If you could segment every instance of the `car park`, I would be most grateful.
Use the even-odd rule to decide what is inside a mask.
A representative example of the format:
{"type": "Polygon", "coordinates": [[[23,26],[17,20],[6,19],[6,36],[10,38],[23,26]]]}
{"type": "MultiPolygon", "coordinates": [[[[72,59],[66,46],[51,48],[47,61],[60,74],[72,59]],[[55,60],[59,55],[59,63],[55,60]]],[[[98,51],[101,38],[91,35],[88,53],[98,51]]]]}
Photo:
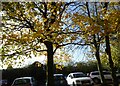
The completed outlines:
{"type": "Polygon", "coordinates": [[[67,77],[66,79],[68,84],[68,85],[73,86],[79,86],[77,85],[82,86],[93,86],[94,83],[93,82],[91,78],[83,73],[84,72],[73,72],[75,73],[70,73],[67,77]]]}
{"type": "Polygon", "coordinates": [[[13,82],[11,86],[37,86],[37,84],[34,78],[32,77],[19,77],[21,78],[16,78],[13,82]]]}

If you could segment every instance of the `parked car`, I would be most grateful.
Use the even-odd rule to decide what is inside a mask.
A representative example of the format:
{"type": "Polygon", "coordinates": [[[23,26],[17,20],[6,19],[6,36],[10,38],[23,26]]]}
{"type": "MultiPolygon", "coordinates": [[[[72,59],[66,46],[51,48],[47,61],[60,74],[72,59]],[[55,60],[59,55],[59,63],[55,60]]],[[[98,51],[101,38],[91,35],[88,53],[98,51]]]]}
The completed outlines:
{"type": "MultiPolygon", "coordinates": [[[[62,74],[56,74],[52,75],[54,76],[54,86],[68,86],[65,76],[62,74]]],[[[46,81],[46,86],[47,86],[48,83],[46,81]]]]}
{"type": "Polygon", "coordinates": [[[0,81],[0,86],[8,86],[8,81],[5,79],[1,80],[0,81]]]}
{"type": "Polygon", "coordinates": [[[16,78],[13,82],[11,86],[37,86],[36,80],[32,77],[19,77],[21,78],[16,78]]]}
{"type": "Polygon", "coordinates": [[[54,82],[55,86],[67,86],[67,82],[64,75],[62,74],[54,74],[54,82]]]}
{"type": "MultiPolygon", "coordinates": [[[[100,78],[100,76],[99,71],[92,71],[91,73],[90,71],[90,76],[94,82],[95,83],[101,83],[100,78]]],[[[112,81],[112,76],[110,71],[103,71],[103,74],[105,79],[107,83],[111,83],[112,81]]],[[[119,83],[120,81],[120,74],[118,73],[116,73],[116,76],[118,80],[119,83]]]]}
{"type": "Polygon", "coordinates": [[[117,76],[118,83],[120,83],[120,74],[117,70],[116,72],[116,76],[117,76]]]}
{"type": "MultiPolygon", "coordinates": [[[[95,83],[97,84],[101,82],[100,80],[100,76],[99,71],[92,71],[91,73],[90,71],[90,76],[91,78],[94,82],[95,83]]],[[[111,73],[106,71],[103,71],[104,77],[107,81],[111,81],[112,79],[111,73]]]]}
{"type": "Polygon", "coordinates": [[[74,72],[76,73],[71,73],[67,76],[66,80],[67,80],[68,85],[73,86],[79,86],[77,85],[86,86],[93,86],[94,83],[93,82],[91,78],[83,73],[84,72],[74,72]]]}

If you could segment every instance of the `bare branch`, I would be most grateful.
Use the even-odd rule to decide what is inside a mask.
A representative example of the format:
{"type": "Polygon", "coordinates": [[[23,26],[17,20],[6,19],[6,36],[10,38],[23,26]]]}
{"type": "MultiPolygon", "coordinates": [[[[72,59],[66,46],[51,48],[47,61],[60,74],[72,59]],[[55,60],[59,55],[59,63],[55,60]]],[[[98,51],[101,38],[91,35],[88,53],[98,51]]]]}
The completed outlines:
{"type": "Polygon", "coordinates": [[[43,10],[40,9],[38,5],[34,2],[32,3],[35,5],[35,9],[36,8],[43,14],[44,14],[43,10]]]}
{"type": "Polygon", "coordinates": [[[33,48],[34,50],[38,52],[43,52],[48,50],[39,50],[35,48],[33,48]]]}
{"type": "Polygon", "coordinates": [[[59,45],[60,47],[63,46],[70,45],[70,44],[74,45],[78,45],[82,46],[91,45],[93,43],[67,43],[65,44],[59,45]]]}

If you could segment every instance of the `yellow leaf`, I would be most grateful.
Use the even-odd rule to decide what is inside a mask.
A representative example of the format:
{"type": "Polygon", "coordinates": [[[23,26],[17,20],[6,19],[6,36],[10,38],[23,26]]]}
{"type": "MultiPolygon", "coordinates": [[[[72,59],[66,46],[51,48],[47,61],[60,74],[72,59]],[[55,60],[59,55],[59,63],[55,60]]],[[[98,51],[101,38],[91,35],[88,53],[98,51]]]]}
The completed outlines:
{"type": "Polygon", "coordinates": [[[42,20],[45,22],[48,20],[46,19],[42,20]]]}
{"type": "Polygon", "coordinates": [[[76,25],[72,25],[72,28],[76,27],[74,26],[76,25]]]}

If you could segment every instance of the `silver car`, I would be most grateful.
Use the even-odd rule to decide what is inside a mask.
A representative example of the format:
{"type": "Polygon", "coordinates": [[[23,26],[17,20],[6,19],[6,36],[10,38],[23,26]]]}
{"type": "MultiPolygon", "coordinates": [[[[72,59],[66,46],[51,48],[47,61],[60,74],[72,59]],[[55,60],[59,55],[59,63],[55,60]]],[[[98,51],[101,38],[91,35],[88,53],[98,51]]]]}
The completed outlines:
{"type": "Polygon", "coordinates": [[[37,86],[35,79],[32,77],[19,77],[21,78],[16,78],[13,82],[11,86],[37,86]]]}

